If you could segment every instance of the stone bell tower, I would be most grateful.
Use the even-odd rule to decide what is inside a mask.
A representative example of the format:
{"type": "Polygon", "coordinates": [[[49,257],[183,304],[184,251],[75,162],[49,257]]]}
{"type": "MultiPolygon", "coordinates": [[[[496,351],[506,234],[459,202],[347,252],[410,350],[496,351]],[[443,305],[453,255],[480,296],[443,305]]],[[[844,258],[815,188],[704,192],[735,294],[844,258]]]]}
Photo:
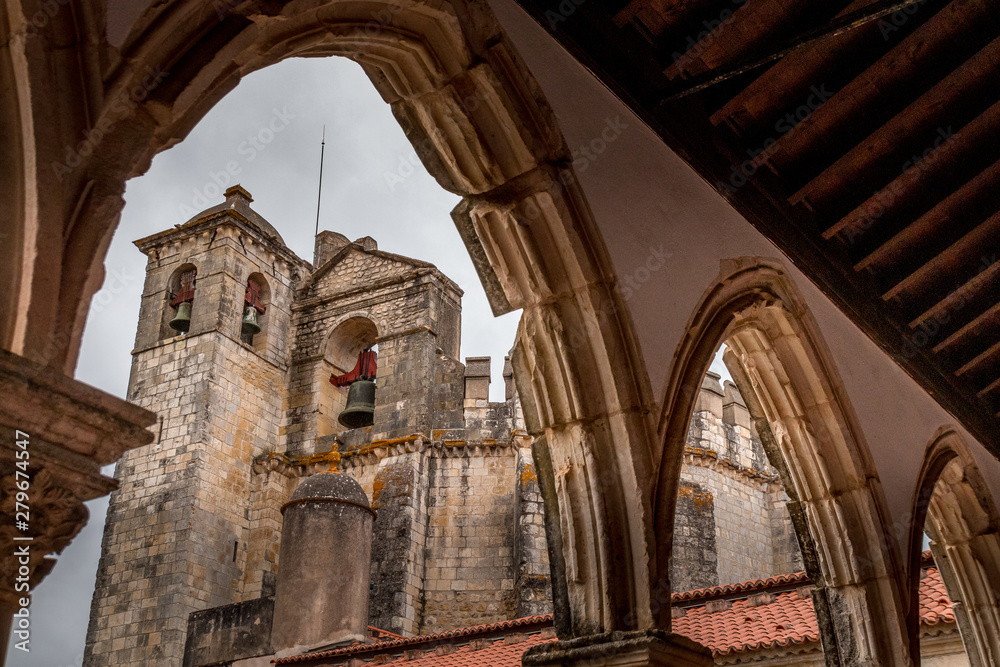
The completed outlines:
{"type": "Polygon", "coordinates": [[[254,457],[277,448],[284,426],[284,385],[289,359],[293,283],[309,274],[309,266],[289,251],[275,228],[250,208],[251,196],[240,185],[227,189],[225,202],[205,211],[184,224],[135,242],[148,260],[127,399],[159,413],[154,443],[128,452],[115,470],[121,486],[111,497],[83,664],[115,667],[181,664],[188,616],[192,611],[239,601],[250,521],[251,468],[254,457]],[[243,320],[256,320],[256,328],[243,320]]]}

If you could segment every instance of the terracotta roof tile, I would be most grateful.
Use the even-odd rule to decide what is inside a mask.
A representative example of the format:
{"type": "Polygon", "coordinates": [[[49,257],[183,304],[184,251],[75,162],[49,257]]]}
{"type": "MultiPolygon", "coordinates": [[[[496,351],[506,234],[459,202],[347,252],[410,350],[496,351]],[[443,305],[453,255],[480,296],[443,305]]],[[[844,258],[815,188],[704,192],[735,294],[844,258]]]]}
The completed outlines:
{"type": "Polygon", "coordinates": [[[709,647],[716,656],[766,647],[815,642],[819,640],[817,624],[811,597],[801,595],[797,590],[776,595],[773,602],[752,607],[749,599],[733,600],[729,608],[711,612],[712,604],[686,608],[684,616],[673,619],[672,627],[673,631],[709,647]]]}
{"type": "MultiPolygon", "coordinates": [[[[673,602],[704,600],[701,604],[683,607],[683,615],[673,618],[673,631],[710,648],[716,656],[768,648],[819,643],[818,628],[805,572],[673,594],[673,602]],[[748,596],[736,599],[711,599],[745,592],[748,596]],[[797,585],[795,590],[779,590],[797,585]],[[767,591],[769,595],[752,595],[767,591]]],[[[277,664],[303,663],[333,658],[327,664],[341,664],[353,656],[363,654],[368,661],[376,654],[383,656],[381,664],[417,667],[519,667],[522,653],[530,647],[554,640],[550,614],[402,639],[389,639],[275,660],[277,664]]],[[[954,613],[939,571],[934,567],[926,567],[922,572],[919,589],[921,626],[955,623],[954,613]]]]}
{"type": "Polygon", "coordinates": [[[807,574],[803,571],[795,573],[779,575],[763,579],[758,579],[721,586],[693,590],[675,593],[671,595],[671,602],[677,602],[715,597],[737,593],[750,592],[784,586],[805,585],[809,583],[807,574]]]}
{"type": "MultiPolygon", "coordinates": [[[[770,603],[760,604],[761,598],[750,597],[725,601],[727,605],[717,604],[721,600],[708,600],[702,605],[685,607],[683,616],[675,617],[672,622],[673,631],[709,647],[716,656],[746,651],[819,641],[818,628],[811,597],[808,593],[809,585],[795,590],[778,593],[770,603]]],[[[919,589],[920,623],[926,626],[955,622],[953,604],[947,594],[939,570],[928,566],[922,573],[919,589]]],[[[758,591],[792,583],[809,583],[804,572],[790,575],[683,593],[674,596],[676,601],[711,597],[724,594],[758,591]]]]}
{"type": "MultiPolygon", "coordinates": [[[[398,652],[418,648],[422,643],[435,647],[442,644],[454,644],[467,639],[471,642],[478,635],[485,635],[517,630],[536,625],[550,626],[553,620],[553,614],[548,614],[504,621],[496,623],[457,629],[443,632],[398,639],[383,640],[370,643],[356,643],[348,646],[273,660],[274,664],[290,664],[334,657],[376,652],[398,652]]],[[[526,635],[530,638],[539,638],[541,633],[526,635]]],[[[531,644],[525,643],[518,656],[531,644]]],[[[476,665],[480,663],[471,662],[459,664],[476,665]]],[[[434,662],[441,665],[452,663],[434,662]]]]}
{"type": "Polygon", "coordinates": [[[920,621],[922,625],[936,625],[940,623],[955,623],[955,617],[953,608],[954,604],[950,599],[947,593],[940,573],[937,568],[930,567],[922,573],[919,589],[920,621]]]}

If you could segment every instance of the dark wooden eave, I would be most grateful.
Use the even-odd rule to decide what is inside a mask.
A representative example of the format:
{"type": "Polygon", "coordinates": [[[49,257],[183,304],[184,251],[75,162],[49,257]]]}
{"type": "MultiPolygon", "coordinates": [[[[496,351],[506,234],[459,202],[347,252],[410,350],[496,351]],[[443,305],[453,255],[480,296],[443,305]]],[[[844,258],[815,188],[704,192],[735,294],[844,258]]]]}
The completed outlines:
{"type": "Polygon", "coordinates": [[[871,338],[1000,459],[1000,25],[1000,4],[987,0],[517,0],[534,18],[793,261],[871,338]]]}

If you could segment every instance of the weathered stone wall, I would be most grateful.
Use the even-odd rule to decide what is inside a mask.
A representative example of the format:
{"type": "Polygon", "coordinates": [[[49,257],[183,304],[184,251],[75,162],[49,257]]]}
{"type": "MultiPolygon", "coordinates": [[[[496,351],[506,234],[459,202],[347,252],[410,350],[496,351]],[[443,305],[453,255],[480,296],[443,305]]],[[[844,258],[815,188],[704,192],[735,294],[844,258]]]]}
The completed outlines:
{"type": "Polygon", "coordinates": [[[444,414],[439,405],[461,399],[441,395],[435,381],[438,375],[454,374],[459,352],[462,290],[430,264],[378,251],[370,238],[364,246],[357,243],[342,246],[317,270],[295,304],[295,340],[289,391],[288,451],[300,454],[316,453],[316,438],[342,432],[346,440],[358,444],[375,439],[403,437],[415,433],[429,434],[431,428],[451,428],[456,418],[444,414]],[[375,417],[376,429],[358,433],[346,432],[335,420],[344,404],[346,390],[329,385],[330,374],[351,371],[354,359],[334,360],[330,353],[330,338],[339,325],[352,318],[369,319],[377,332],[378,364],[375,417]],[[437,427],[435,418],[441,418],[448,423],[437,427]]]}
{"type": "Polygon", "coordinates": [[[465,366],[456,359],[452,359],[443,354],[437,355],[432,388],[433,394],[433,412],[431,438],[436,440],[442,437],[441,432],[465,428],[465,422],[463,412],[463,405],[465,394],[465,380],[464,376],[465,366]]]}
{"type": "Polygon", "coordinates": [[[356,466],[351,471],[362,483],[377,514],[374,530],[371,567],[370,624],[399,634],[412,635],[418,632],[424,586],[425,554],[423,547],[426,538],[427,524],[428,483],[430,462],[424,452],[417,451],[389,457],[380,461],[373,478],[368,466],[356,466]]]}
{"type": "MultiPolygon", "coordinates": [[[[541,500],[525,435],[504,442],[454,440],[430,442],[420,435],[392,440],[376,441],[362,448],[344,448],[339,467],[359,481],[376,510],[371,569],[370,624],[405,636],[550,612],[552,607],[541,500]]],[[[282,476],[293,480],[329,466],[330,454],[301,457],[279,455],[263,456],[257,463],[258,477],[282,476]]],[[[336,435],[321,439],[320,447],[338,446],[336,435]]],[[[276,497],[269,502],[279,507],[284,500],[276,497]]],[[[281,486],[271,481],[273,490],[281,486]]]]}
{"type": "Polygon", "coordinates": [[[111,496],[84,662],[89,665],[180,664],[189,612],[240,600],[250,523],[251,465],[255,456],[278,445],[284,418],[284,353],[293,276],[298,267],[253,240],[253,230],[218,219],[201,228],[177,231],[172,241],[150,253],[128,399],[159,414],[158,436],[154,443],[127,453],[115,472],[122,486],[111,496]],[[160,340],[168,280],[178,265],[192,263],[199,269],[189,334],[160,340]],[[253,271],[265,275],[270,293],[268,326],[258,346],[240,342],[239,333],[246,279],[253,271]]]}
{"type": "Polygon", "coordinates": [[[289,499],[297,484],[297,479],[278,472],[271,466],[254,465],[253,488],[249,503],[250,511],[246,545],[246,558],[240,600],[247,601],[260,597],[274,595],[277,579],[278,555],[282,524],[281,506],[289,499]]]}
{"type": "Polygon", "coordinates": [[[530,438],[519,438],[516,463],[516,502],[514,513],[517,523],[514,549],[516,618],[551,613],[553,604],[547,544],[544,523],[544,512],[543,501],[530,448],[530,438]]]}
{"type": "Polygon", "coordinates": [[[274,608],[274,597],[262,597],[251,600],[192,613],[189,618],[183,667],[227,664],[235,660],[269,655],[274,652],[271,646],[271,630],[274,608]]]}
{"type": "Polygon", "coordinates": [[[675,515],[674,541],[671,559],[671,585],[674,591],[685,591],[714,586],[719,584],[714,496],[701,485],[682,479],[679,486],[675,515]]]}
{"type": "Polygon", "coordinates": [[[515,514],[516,450],[510,446],[474,445],[444,443],[434,458],[430,478],[430,496],[428,504],[428,529],[425,549],[427,554],[423,613],[419,627],[421,632],[430,632],[491,622],[516,616],[514,551],[518,520],[515,514]]]}
{"type": "Polygon", "coordinates": [[[692,416],[681,474],[679,496],[675,517],[674,554],[672,562],[672,586],[675,591],[732,583],[802,570],[802,560],[786,505],[787,500],[776,473],[767,460],[763,447],[753,430],[745,404],[732,382],[721,386],[717,373],[707,373],[692,416]]]}
{"type": "Polygon", "coordinates": [[[775,575],[772,549],[770,484],[747,478],[739,471],[731,468],[724,462],[713,465],[718,459],[704,459],[698,456],[687,456],[682,471],[682,479],[702,489],[713,497],[718,586],[775,575]]]}

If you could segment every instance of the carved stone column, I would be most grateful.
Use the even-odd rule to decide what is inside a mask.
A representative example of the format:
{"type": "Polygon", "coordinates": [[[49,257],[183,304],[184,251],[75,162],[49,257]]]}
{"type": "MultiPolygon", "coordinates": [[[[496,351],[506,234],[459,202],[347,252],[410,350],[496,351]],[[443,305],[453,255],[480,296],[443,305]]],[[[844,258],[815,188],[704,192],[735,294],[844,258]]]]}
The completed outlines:
{"type": "Polygon", "coordinates": [[[526,652],[522,659],[523,667],[560,667],[564,666],[597,667],[708,667],[714,664],[710,650],[683,636],[656,630],[607,633],[534,646],[526,652]]]}
{"type": "Polygon", "coordinates": [[[0,470],[0,611],[5,641],[10,635],[10,615],[21,608],[20,602],[50,572],[56,561],[49,555],[60,553],[85,525],[89,514],[83,502],[107,494],[118,486],[114,480],[101,474],[101,467],[116,461],[124,451],[150,442],[154,436],[147,428],[157,420],[155,414],[9,352],[0,349],[0,470]]]}

